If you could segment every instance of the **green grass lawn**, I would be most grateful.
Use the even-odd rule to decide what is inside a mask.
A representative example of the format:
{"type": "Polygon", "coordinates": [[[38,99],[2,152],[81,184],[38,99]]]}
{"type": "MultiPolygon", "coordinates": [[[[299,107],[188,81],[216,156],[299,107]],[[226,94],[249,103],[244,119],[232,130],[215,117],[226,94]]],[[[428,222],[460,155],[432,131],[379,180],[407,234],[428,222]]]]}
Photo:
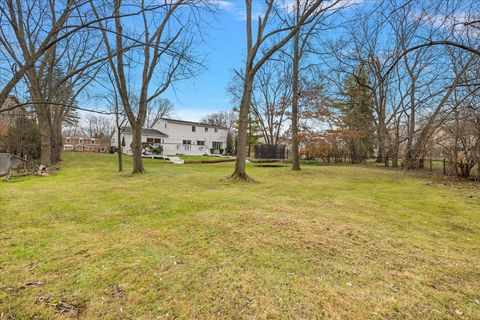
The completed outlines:
{"type": "Polygon", "coordinates": [[[214,162],[225,161],[229,160],[233,160],[233,158],[228,158],[217,156],[196,155],[195,155],[177,155],[187,163],[198,163],[205,162],[203,163],[214,162]]]}
{"type": "MultiPolygon", "coordinates": [[[[84,319],[453,319],[480,319],[480,187],[472,183],[446,183],[403,175],[399,172],[358,166],[305,166],[301,172],[292,172],[287,168],[249,167],[249,172],[259,183],[246,183],[219,181],[233,171],[233,163],[198,165],[173,165],[145,158],[146,175],[117,174],[113,155],[67,153],[59,172],[48,177],[28,177],[0,183],[0,319],[64,319],[70,317],[84,319]]],[[[130,170],[130,160],[127,156],[126,167],[130,170]]]]}

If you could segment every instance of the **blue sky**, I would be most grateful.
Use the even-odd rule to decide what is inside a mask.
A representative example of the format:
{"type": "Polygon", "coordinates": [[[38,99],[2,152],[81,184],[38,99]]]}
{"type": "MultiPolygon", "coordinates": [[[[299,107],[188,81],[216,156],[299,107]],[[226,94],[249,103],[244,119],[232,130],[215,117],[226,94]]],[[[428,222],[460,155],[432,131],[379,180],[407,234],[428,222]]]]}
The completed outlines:
{"type": "MultiPolygon", "coordinates": [[[[194,50],[201,55],[207,55],[205,66],[205,71],[195,78],[178,82],[160,97],[167,98],[174,103],[175,111],[172,117],[185,120],[198,121],[207,114],[224,110],[228,110],[232,108],[231,98],[227,92],[227,86],[233,77],[235,69],[239,69],[243,67],[246,53],[245,8],[244,0],[210,0],[218,3],[220,7],[213,22],[208,16],[209,27],[204,30],[205,40],[194,50]]],[[[263,14],[263,1],[253,1],[252,16],[255,22],[258,16],[263,14]]],[[[346,0],[347,3],[362,3],[367,0],[346,0]]],[[[287,3],[291,0],[283,0],[287,3]]]]}
{"type": "Polygon", "coordinates": [[[206,65],[207,69],[199,76],[193,79],[183,81],[175,85],[175,90],[169,90],[165,96],[175,103],[175,117],[186,120],[197,121],[205,115],[214,112],[233,108],[229,96],[226,91],[228,84],[232,77],[234,69],[242,67],[244,63],[245,51],[245,26],[243,1],[231,1],[229,7],[218,12],[217,19],[212,27],[208,29],[209,36],[206,41],[198,51],[208,55],[206,65]]]}
{"type": "MultiPolygon", "coordinates": [[[[218,12],[217,19],[207,31],[209,36],[199,51],[205,53],[209,53],[206,65],[207,70],[195,79],[190,79],[177,84],[174,90],[169,90],[166,95],[175,105],[176,111],[174,116],[185,120],[198,121],[206,114],[218,111],[231,109],[233,107],[230,101],[230,97],[226,91],[228,85],[234,74],[233,70],[243,67],[246,52],[245,19],[245,6],[243,0],[211,0],[217,2],[221,7],[218,12]]],[[[253,1],[252,16],[255,22],[258,16],[264,12],[263,1],[253,1]]],[[[341,4],[346,6],[364,3],[368,0],[346,0],[341,4]]],[[[288,4],[290,0],[283,0],[288,4]]]]}

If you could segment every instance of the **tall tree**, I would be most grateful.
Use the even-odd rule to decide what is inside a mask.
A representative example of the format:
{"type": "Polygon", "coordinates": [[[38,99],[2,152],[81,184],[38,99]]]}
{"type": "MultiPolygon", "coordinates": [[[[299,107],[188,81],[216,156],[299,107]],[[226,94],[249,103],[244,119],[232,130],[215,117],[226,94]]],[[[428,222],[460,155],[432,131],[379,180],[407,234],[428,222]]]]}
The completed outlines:
{"type": "MultiPolygon", "coordinates": [[[[259,129],[263,139],[264,143],[274,145],[279,143],[279,139],[284,130],[289,114],[289,109],[291,102],[291,65],[290,61],[283,59],[275,59],[265,63],[259,70],[253,84],[251,106],[249,117],[259,129]]],[[[228,87],[228,92],[232,97],[231,101],[235,105],[239,104],[241,100],[243,92],[243,77],[235,75],[228,87]]]]}
{"type": "MultiPolygon", "coordinates": [[[[85,86],[92,80],[96,73],[88,71],[103,60],[97,57],[99,46],[92,43],[92,30],[87,28],[91,17],[86,2],[70,1],[52,1],[40,0],[12,1],[8,0],[0,6],[0,13],[3,18],[0,34],[0,43],[4,48],[4,57],[14,67],[18,66],[21,70],[30,96],[28,103],[33,105],[39,126],[41,141],[41,163],[47,167],[60,160],[61,144],[61,130],[63,122],[71,115],[77,97],[85,86]]],[[[17,76],[13,75],[12,80],[17,76]]]]}
{"type": "Polygon", "coordinates": [[[246,33],[247,51],[245,64],[242,76],[243,85],[239,111],[239,125],[237,141],[237,154],[234,171],[230,178],[248,181],[252,179],[246,174],[246,157],[248,133],[249,115],[252,99],[253,84],[258,71],[268,60],[291,40],[299,30],[301,26],[308,25],[317,17],[325,11],[327,6],[321,7],[329,1],[319,0],[305,0],[297,19],[297,23],[293,24],[287,19],[291,9],[285,7],[283,1],[265,0],[265,12],[259,17],[254,38],[252,15],[252,0],[245,0],[246,14],[246,33]]]}
{"type": "MultiPolygon", "coordinates": [[[[107,31],[109,26],[99,22],[99,26],[102,31],[103,41],[110,58],[109,65],[113,75],[114,85],[118,93],[119,101],[125,113],[133,133],[131,148],[133,157],[133,173],[143,173],[141,133],[146,120],[148,105],[163,94],[174,82],[194,76],[200,64],[193,55],[194,35],[194,30],[199,27],[195,18],[201,11],[206,11],[211,9],[210,3],[206,0],[150,1],[143,1],[113,0],[114,23],[113,30],[107,31]],[[125,27],[129,22],[122,18],[123,14],[130,11],[132,7],[137,8],[141,13],[136,26],[138,34],[125,27]],[[128,79],[129,71],[132,67],[138,67],[141,71],[138,88],[128,79]],[[137,50],[130,51],[127,55],[124,49],[129,42],[137,46],[137,50]]],[[[92,7],[96,16],[101,18],[101,13],[96,8],[92,7]]]]}
{"type": "Polygon", "coordinates": [[[344,90],[345,101],[339,105],[342,115],[341,119],[344,125],[345,136],[348,137],[348,141],[350,152],[350,156],[352,163],[359,163],[364,161],[373,150],[375,136],[374,131],[373,103],[372,94],[369,89],[368,78],[364,66],[359,66],[355,73],[357,77],[349,76],[345,81],[345,92],[344,90]]]}
{"type": "Polygon", "coordinates": [[[303,7],[308,5],[308,1],[299,0],[295,0],[292,9],[292,23],[298,26],[298,30],[293,38],[291,59],[292,65],[292,75],[291,84],[292,88],[291,103],[291,118],[292,164],[292,170],[296,171],[300,170],[300,158],[299,149],[300,137],[299,118],[301,114],[300,107],[300,102],[303,95],[301,81],[303,72],[310,69],[304,65],[309,52],[315,52],[316,50],[312,44],[313,40],[318,39],[322,32],[324,33],[330,28],[326,22],[327,18],[340,11],[353,5],[357,1],[341,1],[337,0],[325,2],[322,9],[308,25],[301,24],[301,13],[306,9],[303,7]]]}
{"type": "Polygon", "coordinates": [[[257,122],[263,138],[264,142],[268,144],[275,145],[279,143],[279,139],[285,127],[287,121],[290,104],[291,93],[290,64],[284,61],[269,61],[259,71],[254,86],[252,97],[252,102],[251,111],[252,116],[257,122]]]}

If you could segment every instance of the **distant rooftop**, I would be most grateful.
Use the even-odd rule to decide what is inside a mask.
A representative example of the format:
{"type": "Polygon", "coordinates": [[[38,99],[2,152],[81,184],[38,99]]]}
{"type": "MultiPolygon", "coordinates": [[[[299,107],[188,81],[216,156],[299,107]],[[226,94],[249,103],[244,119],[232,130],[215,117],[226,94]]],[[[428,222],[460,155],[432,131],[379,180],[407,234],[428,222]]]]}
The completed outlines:
{"type": "MultiPolygon", "coordinates": [[[[142,134],[147,135],[155,135],[159,136],[168,137],[168,135],[161,132],[155,129],[151,129],[143,128],[142,130],[142,134]]],[[[126,133],[132,133],[132,128],[130,127],[125,127],[123,132],[126,133]]]]}
{"type": "Polygon", "coordinates": [[[175,123],[182,124],[199,126],[216,128],[223,129],[227,130],[227,128],[223,126],[213,125],[206,123],[195,122],[182,120],[172,119],[165,118],[161,118],[161,119],[170,123],[175,123]]]}

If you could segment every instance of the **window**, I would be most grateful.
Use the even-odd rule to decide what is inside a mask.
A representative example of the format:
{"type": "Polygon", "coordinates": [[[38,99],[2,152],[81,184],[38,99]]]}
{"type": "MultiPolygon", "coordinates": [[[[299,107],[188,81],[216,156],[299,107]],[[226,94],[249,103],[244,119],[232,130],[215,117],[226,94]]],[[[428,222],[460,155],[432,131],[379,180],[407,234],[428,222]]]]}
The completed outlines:
{"type": "Polygon", "coordinates": [[[205,127],[205,132],[208,132],[208,127],[205,127]]]}
{"type": "Polygon", "coordinates": [[[196,127],[194,126],[192,126],[192,132],[196,132],[196,127]]]}
{"type": "Polygon", "coordinates": [[[214,131],[216,133],[218,133],[218,128],[215,128],[214,131]]]}
{"type": "Polygon", "coordinates": [[[147,138],[147,143],[153,143],[154,141],[154,139],[152,138],[147,138]]]}
{"type": "Polygon", "coordinates": [[[66,143],[69,144],[71,143],[71,138],[69,137],[66,138],[66,143]]]}
{"type": "Polygon", "coordinates": [[[216,150],[222,149],[222,142],[218,142],[214,141],[212,143],[212,148],[216,150]]]}
{"type": "Polygon", "coordinates": [[[183,140],[183,145],[191,145],[191,140],[183,140]]]}
{"type": "Polygon", "coordinates": [[[197,145],[202,146],[206,145],[205,144],[205,141],[202,141],[198,140],[197,143],[197,145]]]}
{"type": "Polygon", "coordinates": [[[83,145],[84,141],[83,138],[80,138],[79,143],[83,145]]]}
{"type": "Polygon", "coordinates": [[[155,138],[154,141],[154,143],[159,144],[157,143],[161,143],[161,139],[159,138],[155,138]]]}
{"type": "Polygon", "coordinates": [[[95,144],[95,139],[92,139],[91,142],[91,144],[95,144]]]}

